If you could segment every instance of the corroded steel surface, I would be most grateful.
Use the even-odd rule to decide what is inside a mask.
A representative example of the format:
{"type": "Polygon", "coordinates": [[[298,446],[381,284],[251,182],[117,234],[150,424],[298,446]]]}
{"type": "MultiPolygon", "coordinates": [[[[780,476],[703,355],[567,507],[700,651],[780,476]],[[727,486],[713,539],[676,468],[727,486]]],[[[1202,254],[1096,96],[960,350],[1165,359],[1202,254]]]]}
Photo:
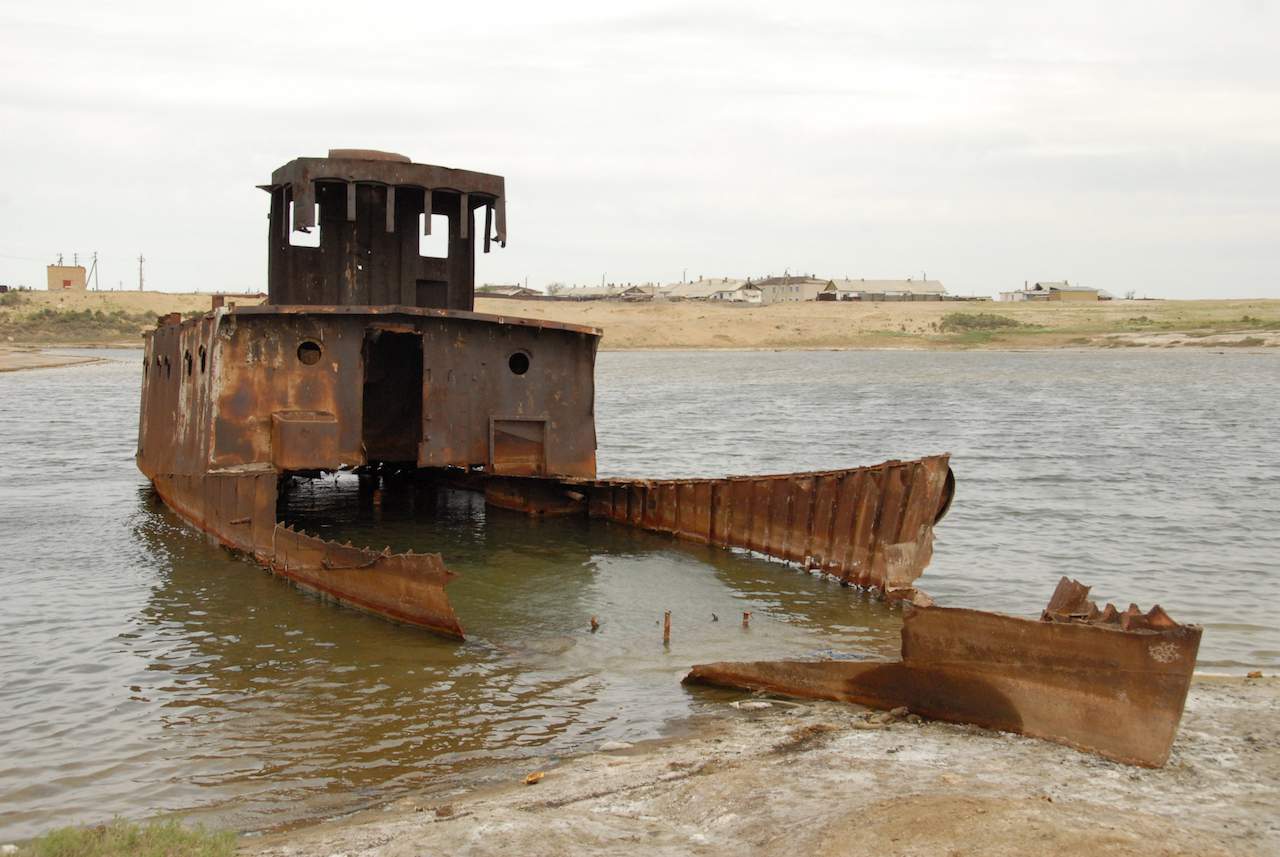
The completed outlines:
{"type": "Polygon", "coordinates": [[[844,470],[713,479],[663,480],[507,480],[486,490],[488,503],[528,513],[572,514],[584,506],[590,517],[669,534],[685,540],[753,551],[826,573],[846,583],[896,593],[909,591],[932,557],[933,526],[947,512],[955,488],[947,454],[844,470]]]}
{"type": "Polygon", "coordinates": [[[695,665],[685,681],[768,691],[791,696],[849,701],[887,710],[902,706],[926,717],[973,724],[1050,740],[1130,764],[1158,767],[1167,760],[1188,692],[1202,628],[1174,623],[1157,606],[1129,625],[1082,616],[1039,621],[960,608],[907,608],[902,631],[902,658],[900,662],[784,661],[695,665]]]}
{"type": "Polygon", "coordinates": [[[247,468],[236,471],[180,476],[155,476],[152,484],[167,506],[224,546],[251,557],[266,568],[308,590],[360,610],[457,639],[464,637],[462,629],[443,589],[455,575],[446,569],[440,554],[394,553],[340,544],[294,530],[276,521],[277,474],[269,468],[247,468]]]}
{"type": "Polygon", "coordinates": [[[274,530],[270,566],[273,571],[305,588],[357,609],[457,639],[463,639],[463,632],[443,588],[456,575],[446,569],[440,554],[394,553],[338,544],[277,524],[274,530]]]}

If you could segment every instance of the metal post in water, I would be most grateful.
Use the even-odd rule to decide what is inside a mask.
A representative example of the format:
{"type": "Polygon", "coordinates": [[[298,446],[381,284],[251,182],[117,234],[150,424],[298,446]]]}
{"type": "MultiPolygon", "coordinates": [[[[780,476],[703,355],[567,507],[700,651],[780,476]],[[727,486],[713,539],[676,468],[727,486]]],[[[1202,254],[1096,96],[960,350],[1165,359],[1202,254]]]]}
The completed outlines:
{"type": "Polygon", "coordinates": [[[671,611],[664,611],[663,632],[663,642],[664,646],[668,646],[670,642],[671,620],[671,611]]]}

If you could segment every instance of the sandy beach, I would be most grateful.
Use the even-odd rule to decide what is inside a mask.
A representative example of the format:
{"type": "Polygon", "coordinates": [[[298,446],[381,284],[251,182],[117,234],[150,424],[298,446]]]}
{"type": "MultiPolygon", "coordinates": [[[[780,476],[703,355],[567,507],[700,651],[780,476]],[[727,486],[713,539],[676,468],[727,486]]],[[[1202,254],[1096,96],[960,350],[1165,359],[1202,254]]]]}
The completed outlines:
{"type": "Polygon", "coordinates": [[[1194,682],[1170,762],[1158,771],[1129,767],[1040,741],[947,723],[898,721],[880,725],[858,706],[738,697],[724,700],[722,713],[696,721],[685,736],[615,750],[609,747],[544,766],[542,781],[530,786],[514,771],[505,783],[447,794],[423,795],[316,827],[243,839],[242,852],[260,857],[393,857],[423,854],[591,853],[813,855],[1098,855],[1271,855],[1280,849],[1280,727],[1274,715],[1280,684],[1276,679],[1200,677],[1194,682]]]}
{"type": "MultiPolygon", "coordinates": [[[[1280,347],[1280,300],[1120,301],[1085,303],[903,302],[867,303],[810,302],[752,306],[697,301],[653,302],[517,300],[479,297],[475,310],[492,315],[527,317],[593,326],[603,330],[602,350],[673,349],[910,349],[933,350],[1074,348],[1224,348],[1267,349],[1280,347]]],[[[172,312],[189,314],[209,309],[210,295],[131,292],[11,293],[0,307],[0,343],[12,345],[89,345],[137,347],[142,330],[153,326],[157,315],[172,312]]],[[[242,304],[258,303],[256,295],[227,299],[242,304]]]]}

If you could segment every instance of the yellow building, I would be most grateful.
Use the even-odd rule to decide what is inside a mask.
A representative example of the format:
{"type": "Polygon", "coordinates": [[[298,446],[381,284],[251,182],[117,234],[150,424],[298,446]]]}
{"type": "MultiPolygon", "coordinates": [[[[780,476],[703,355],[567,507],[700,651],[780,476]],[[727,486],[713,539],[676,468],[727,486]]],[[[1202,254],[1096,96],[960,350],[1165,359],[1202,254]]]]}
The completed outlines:
{"type": "Polygon", "coordinates": [[[1037,288],[1042,285],[1049,289],[1048,301],[1088,301],[1097,302],[1100,298],[1098,289],[1081,286],[1074,286],[1064,281],[1060,283],[1053,283],[1037,284],[1037,288]]]}
{"type": "Polygon", "coordinates": [[[83,266],[48,265],[47,270],[47,287],[49,291],[85,291],[87,287],[86,270],[83,266]]]}

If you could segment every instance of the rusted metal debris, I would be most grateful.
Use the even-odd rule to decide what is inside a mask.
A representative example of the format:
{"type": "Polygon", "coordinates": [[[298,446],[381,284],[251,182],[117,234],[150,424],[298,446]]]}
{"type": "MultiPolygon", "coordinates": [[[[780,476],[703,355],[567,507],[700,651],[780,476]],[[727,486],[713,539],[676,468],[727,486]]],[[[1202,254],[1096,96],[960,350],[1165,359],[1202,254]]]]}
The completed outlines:
{"type": "Polygon", "coordinates": [[[771,661],[696,665],[684,682],[767,691],[788,696],[853,702],[888,711],[903,706],[922,716],[1038,737],[1134,765],[1158,767],[1167,761],[1189,688],[1202,631],[1199,626],[1177,624],[1158,606],[1143,614],[1134,605],[1122,614],[1112,607],[1099,611],[1087,598],[1089,588],[1063,577],[1041,621],[974,610],[937,607],[905,608],[900,662],[821,661],[771,661]]]}

